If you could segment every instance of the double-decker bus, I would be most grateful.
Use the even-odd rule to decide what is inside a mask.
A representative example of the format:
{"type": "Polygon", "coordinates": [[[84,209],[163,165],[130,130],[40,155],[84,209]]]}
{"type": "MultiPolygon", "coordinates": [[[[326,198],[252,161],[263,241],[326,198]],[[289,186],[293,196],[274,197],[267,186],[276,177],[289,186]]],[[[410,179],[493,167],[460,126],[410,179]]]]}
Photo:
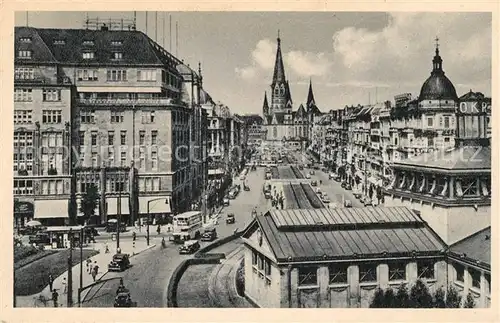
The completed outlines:
{"type": "Polygon", "coordinates": [[[173,233],[172,238],[174,242],[179,243],[189,240],[194,239],[198,239],[200,235],[202,228],[202,213],[199,211],[190,211],[177,215],[173,217],[173,233]]]}

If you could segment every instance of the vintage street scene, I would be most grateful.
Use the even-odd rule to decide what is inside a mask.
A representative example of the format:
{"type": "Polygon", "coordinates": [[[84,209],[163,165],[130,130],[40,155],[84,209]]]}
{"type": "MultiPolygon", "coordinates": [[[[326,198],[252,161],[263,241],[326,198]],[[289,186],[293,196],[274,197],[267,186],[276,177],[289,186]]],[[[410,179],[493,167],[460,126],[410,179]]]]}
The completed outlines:
{"type": "Polygon", "coordinates": [[[491,13],[443,12],[424,13],[356,12],[43,12],[16,12],[14,33],[13,190],[13,307],[28,308],[52,307],[116,308],[127,307],[230,308],[491,308],[492,17],[491,13]]]}

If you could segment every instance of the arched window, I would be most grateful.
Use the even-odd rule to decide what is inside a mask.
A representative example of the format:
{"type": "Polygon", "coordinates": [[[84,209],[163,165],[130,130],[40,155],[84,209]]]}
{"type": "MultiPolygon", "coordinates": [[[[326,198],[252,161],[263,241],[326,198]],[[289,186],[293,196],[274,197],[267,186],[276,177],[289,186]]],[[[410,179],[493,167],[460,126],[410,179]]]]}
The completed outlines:
{"type": "Polygon", "coordinates": [[[275,96],[279,96],[280,93],[279,88],[279,87],[280,86],[276,85],[274,90],[274,94],[275,96]]]}
{"type": "Polygon", "coordinates": [[[283,95],[285,94],[285,88],[283,83],[281,86],[281,89],[280,94],[283,95]]]}

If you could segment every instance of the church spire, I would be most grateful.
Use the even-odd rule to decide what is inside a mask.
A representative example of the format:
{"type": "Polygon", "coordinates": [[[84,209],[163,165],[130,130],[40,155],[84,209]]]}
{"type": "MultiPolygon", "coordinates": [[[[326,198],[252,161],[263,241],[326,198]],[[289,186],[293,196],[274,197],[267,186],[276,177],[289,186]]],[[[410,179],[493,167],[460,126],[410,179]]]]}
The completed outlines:
{"type": "Polygon", "coordinates": [[[269,109],[267,97],[267,92],[265,92],[264,103],[263,101],[263,106],[262,111],[263,109],[263,114],[264,116],[268,114],[269,113],[269,109]]]}
{"type": "Polygon", "coordinates": [[[277,48],[276,57],[274,70],[273,79],[273,84],[284,82],[285,82],[285,74],[282,56],[281,49],[281,42],[279,30],[278,29],[277,48]]]}
{"type": "Polygon", "coordinates": [[[310,79],[309,89],[308,94],[306,106],[308,111],[312,105],[316,105],[313,92],[312,85],[312,80],[310,79]]]}
{"type": "Polygon", "coordinates": [[[443,73],[442,66],[442,59],[439,54],[439,39],[436,35],[435,41],[436,41],[435,57],[434,55],[433,62],[433,69],[432,74],[441,73],[443,73]]]}

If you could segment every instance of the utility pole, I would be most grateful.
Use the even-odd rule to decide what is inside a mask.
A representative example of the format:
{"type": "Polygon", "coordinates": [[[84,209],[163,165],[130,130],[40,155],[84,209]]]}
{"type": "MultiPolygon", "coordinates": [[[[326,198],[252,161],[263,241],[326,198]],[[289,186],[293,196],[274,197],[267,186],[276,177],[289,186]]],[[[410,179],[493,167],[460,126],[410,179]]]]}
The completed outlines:
{"type": "Polygon", "coordinates": [[[80,249],[80,277],[78,295],[78,302],[80,308],[81,306],[81,291],[83,288],[83,253],[84,233],[84,229],[83,226],[80,230],[80,239],[79,243],[80,249]]]}
{"type": "Polygon", "coordinates": [[[118,199],[118,203],[117,207],[118,211],[118,215],[117,232],[117,245],[116,243],[117,252],[117,254],[120,248],[120,239],[121,221],[121,204],[122,188],[123,188],[121,184],[123,183],[120,183],[118,199]]]}
{"type": "Polygon", "coordinates": [[[149,225],[150,219],[150,202],[152,201],[148,201],[147,204],[147,238],[146,236],[147,242],[147,246],[149,246],[150,242],[150,229],[149,225]]]}
{"type": "Polygon", "coordinates": [[[68,278],[67,287],[68,285],[67,294],[67,307],[72,307],[73,304],[72,293],[73,286],[71,285],[73,284],[72,277],[72,262],[73,242],[73,234],[72,227],[71,229],[70,227],[68,239],[69,237],[70,251],[68,257],[68,278]]]}

